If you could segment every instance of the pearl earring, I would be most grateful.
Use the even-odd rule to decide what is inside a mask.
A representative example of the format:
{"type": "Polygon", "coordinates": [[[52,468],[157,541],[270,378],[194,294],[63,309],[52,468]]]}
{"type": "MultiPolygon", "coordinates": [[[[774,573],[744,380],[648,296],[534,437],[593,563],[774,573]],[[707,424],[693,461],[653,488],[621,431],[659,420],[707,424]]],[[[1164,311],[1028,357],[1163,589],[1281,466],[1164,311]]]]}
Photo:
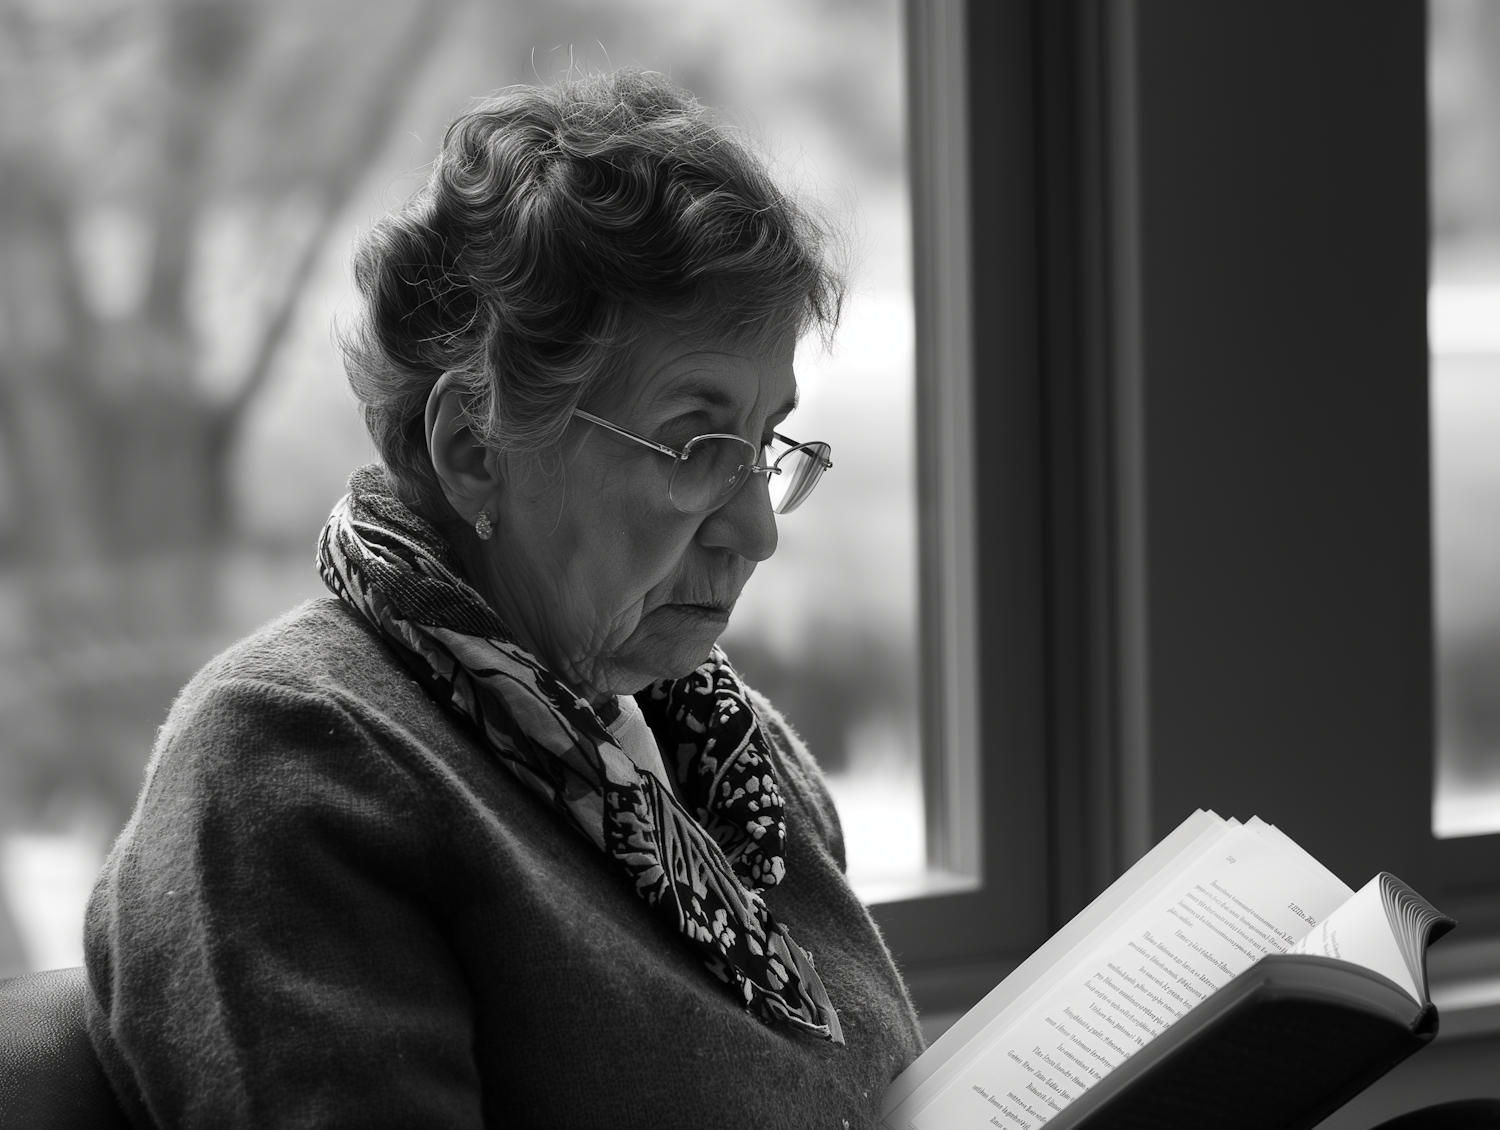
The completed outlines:
{"type": "Polygon", "coordinates": [[[493,534],[493,526],[489,516],[486,512],[481,511],[475,520],[474,525],[475,531],[478,537],[482,540],[489,540],[493,534]]]}

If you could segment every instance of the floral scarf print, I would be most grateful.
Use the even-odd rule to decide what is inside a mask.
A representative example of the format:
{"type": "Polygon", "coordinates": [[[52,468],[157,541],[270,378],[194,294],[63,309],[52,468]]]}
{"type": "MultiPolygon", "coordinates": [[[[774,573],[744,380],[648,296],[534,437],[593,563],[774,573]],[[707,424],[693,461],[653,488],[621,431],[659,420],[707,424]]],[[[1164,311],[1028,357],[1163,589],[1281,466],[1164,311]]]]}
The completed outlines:
{"type": "Polygon", "coordinates": [[[378,466],[357,470],[319,537],[318,568],[329,588],[380,632],[435,700],[469,720],[498,760],[618,865],[639,897],[670,922],[700,954],[707,968],[755,1015],[843,1044],[839,1020],[808,954],[771,915],[760,892],[784,879],[785,811],[761,726],[742,683],[719,648],[685,679],[660,681],[635,696],[675,775],[690,811],[650,773],[640,771],[617,745],[594,709],[518,644],[482,597],[462,579],[452,551],[432,527],[393,497],[378,466]]]}

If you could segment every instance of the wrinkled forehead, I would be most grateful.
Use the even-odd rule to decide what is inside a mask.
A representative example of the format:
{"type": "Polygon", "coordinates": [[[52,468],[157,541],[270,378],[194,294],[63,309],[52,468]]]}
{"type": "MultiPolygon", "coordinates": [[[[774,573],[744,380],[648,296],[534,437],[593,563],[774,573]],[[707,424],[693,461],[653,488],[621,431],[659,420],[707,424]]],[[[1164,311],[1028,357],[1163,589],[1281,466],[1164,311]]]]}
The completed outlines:
{"type": "Polygon", "coordinates": [[[793,363],[795,340],[790,334],[769,346],[705,341],[655,334],[642,342],[621,376],[613,398],[619,409],[644,418],[663,419],[686,413],[702,412],[714,418],[737,422],[783,416],[795,408],[798,392],[793,363]]]}

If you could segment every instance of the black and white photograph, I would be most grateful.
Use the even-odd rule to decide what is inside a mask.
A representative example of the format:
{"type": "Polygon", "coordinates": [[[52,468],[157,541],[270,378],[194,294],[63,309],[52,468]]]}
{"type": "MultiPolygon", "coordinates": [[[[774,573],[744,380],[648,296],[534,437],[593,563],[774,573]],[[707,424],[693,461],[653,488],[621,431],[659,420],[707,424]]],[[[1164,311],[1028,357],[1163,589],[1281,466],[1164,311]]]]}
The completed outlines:
{"type": "Polygon", "coordinates": [[[805,1127],[823,1130],[1500,1130],[1500,0],[0,0],[0,1130],[805,1127]]]}

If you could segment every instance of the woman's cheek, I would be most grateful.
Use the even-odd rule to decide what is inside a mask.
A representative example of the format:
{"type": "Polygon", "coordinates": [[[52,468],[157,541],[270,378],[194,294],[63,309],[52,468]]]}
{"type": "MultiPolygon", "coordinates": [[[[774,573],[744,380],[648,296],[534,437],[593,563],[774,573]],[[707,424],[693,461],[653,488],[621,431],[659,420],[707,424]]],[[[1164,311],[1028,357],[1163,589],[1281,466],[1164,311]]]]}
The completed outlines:
{"type": "Polygon", "coordinates": [[[691,516],[682,514],[674,509],[670,517],[658,514],[643,516],[640,523],[624,533],[621,546],[626,550],[617,557],[621,574],[633,580],[643,596],[657,588],[670,588],[673,582],[686,568],[688,555],[693,544],[693,535],[700,523],[691,516]]]}

